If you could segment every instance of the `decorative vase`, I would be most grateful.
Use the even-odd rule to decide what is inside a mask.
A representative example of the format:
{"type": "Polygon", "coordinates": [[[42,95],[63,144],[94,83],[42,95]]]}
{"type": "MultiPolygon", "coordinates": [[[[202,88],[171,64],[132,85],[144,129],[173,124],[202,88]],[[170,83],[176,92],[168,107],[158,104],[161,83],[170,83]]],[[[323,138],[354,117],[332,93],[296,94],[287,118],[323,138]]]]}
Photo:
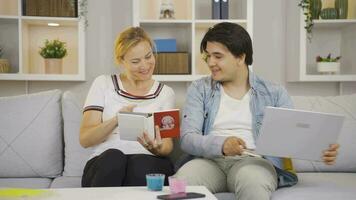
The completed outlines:
{"type": "Polygon", "coordinates": [[[319,73],[326,74],[336,74],[340,72],[340,63],[338,62],[317,62],[317,70],[319,73]]]}
{"type": "Polygon", "coordinates": [[[45,60],[45,73],[48,74],[62,74],[62,59],[52,58],[48,58],[46,59],[45,60]]]}
{"type": "Polygon", "coordinates": [[[338,19],[346,19],[348,15],[348,0],[335,0],[335,8],[337,11],[338,15],[338,19]]]}
{"type": "Polygon", "coordinates": [[[310,0],[310,12],[313,20],[314,19],[319,19],[320,11],[321,13],[322,4],[321,0],[310,0]]]}
{"type": "Polygon", "coordinates": [[[172,0],[161,0],[160,11],[160,19],[172,19],[176,18],[174,16],[175,11],[174,13],[174,6],[172,2],[172,0]]]}
{"type": "Polygon", "coordinates": [[[337,10],[334,8],[326,8],[322,9],[320,13],[320,17],[323,19],[337,19],[337,10]]]}
{"type": "Polygon", "coordinates": [[[11,69],[8,59],[0,59],[0,73],[8,73],[12,70],[11,69]]]}

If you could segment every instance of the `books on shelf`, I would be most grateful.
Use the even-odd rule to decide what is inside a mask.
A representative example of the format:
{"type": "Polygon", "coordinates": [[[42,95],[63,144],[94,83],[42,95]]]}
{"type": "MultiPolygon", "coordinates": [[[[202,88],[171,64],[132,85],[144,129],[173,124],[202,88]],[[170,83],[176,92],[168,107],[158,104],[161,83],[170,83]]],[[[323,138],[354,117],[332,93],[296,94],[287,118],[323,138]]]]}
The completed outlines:
{"type": "Polygon", "coordinates": [[[228,0],[212,0],[212,19],[229,19],[229,4],[228,0]]]}
{"type": "Polygon", "coordinates": [[[212,19],[220,19],[220,0],[212,0],[212,19]]]}
{"type": "Polygon", "coordinates": [[[179,137],[180,133],[180,126],[179,109],[173,109],[169,110],[160,111],[149,113],[127,112],[120,112],[118,115],[118,124],[120,136],[120,139],[124,140],[137,141],[137,138],[143,134],[145,131],[151,139],[155,138],[155,125],[159,125],[161,138],[179,137]]]}
{"type": "Polygon", "coordinates": [[[176,52],[177,50],[177,42],[175,38],[168,38],[166,39],[154,39],[155,46],[158,53],[161,52],[176,52]]]}

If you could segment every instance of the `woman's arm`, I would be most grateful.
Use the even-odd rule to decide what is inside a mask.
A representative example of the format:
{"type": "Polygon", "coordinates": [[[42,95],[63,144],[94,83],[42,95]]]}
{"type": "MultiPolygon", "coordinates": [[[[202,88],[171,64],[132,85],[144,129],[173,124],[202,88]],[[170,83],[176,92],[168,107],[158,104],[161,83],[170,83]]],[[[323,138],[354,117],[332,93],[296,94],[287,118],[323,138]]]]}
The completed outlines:
{"type": "MultiPolygon", "coordinates": [[[[90,110],[85,112],[84,111],[83,118],[81,123],[80,132],[80,143],[84,148],[90,147],[96,145],[105,141],[108,136],[118,125],[118,120],[117,115],[106,121],[102,122],[102,111],[90,110]]],[[[130,104],[132,105],[125,106],[121,108],[119,112],[132,112],[134,108],[136,105],[134,104],[130,104]]]]}
{"type": "MultiPolygon", "coordinates": [[[[161,139],[160,130],[158,126],[155,126],[155,131],[156,137],[154,140],[150,140],[150,139],[147,134],[144,134],[142,139],[145,139],[141,141],[138,137],[138,141],[148,150],[155,155],[160,156],[168,156],[172,151],[174,146],[173,139],[171,138],[165,138],[161,139]],[[148,144],[152,145],[153,146],[149,146],[148,144]]],[[[163,110],[167,110],[175,108],[176,104],[175,99],[175,93],[172,88],[167,87],[166,89],[166,93],[167,95],[161,106],[163,110]]]]}
{"type": "Polygon", "coordinates": [[[117,117],[116,116],[106,121],[102,122],[102,111],[90,110],[85,112],[84,112],[80,128],[80,138],[79,136],[80,144],[85,148],[87,148],[98,144],[103,142],[117,125],[118,125],[117,117]]]}

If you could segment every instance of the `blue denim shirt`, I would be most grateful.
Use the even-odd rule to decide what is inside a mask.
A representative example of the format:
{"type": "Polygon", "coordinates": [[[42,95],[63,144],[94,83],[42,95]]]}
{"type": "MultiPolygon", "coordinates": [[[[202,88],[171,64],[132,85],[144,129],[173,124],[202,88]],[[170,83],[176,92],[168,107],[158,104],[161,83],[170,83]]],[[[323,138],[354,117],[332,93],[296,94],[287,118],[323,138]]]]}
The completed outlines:
{"type": "MultiPolygon", "coordinates": [[[[188,89],[186,100],[183,111],[183,116],[181,130],[181,149],[191,155],[198,157],[213,158],[218,156],[222,156],[222,149],[225,138],[210,134],[213,127],[214,121],[219,109],[221,93],[221,83],[215,81],[210,77],[205,77],[193,82],[188,89]]],[[[264,80],[256,76],[253,72],[249,71],[249,81],[251,88],[250,108],[252,116],[252,130],[255,141],[259,135],[261,124],[264,114],[264,109],[266,106],[281,107],[289,108],[293,107],[291,99],[285,89],[280,86],[264,80]]],[[[297,181],[296,175],[283,170],[283,162],[281,158],[273,157],[264,157],[267,159],[277,168],[279,183],[279,187],[294,185],[297,181]]]]}

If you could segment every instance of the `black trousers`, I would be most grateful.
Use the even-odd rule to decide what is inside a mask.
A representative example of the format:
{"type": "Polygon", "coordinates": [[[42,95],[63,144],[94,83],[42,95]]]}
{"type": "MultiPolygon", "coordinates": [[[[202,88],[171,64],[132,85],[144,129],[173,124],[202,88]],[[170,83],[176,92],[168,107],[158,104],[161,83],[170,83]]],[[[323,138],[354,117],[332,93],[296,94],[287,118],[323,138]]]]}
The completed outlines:
{"type": "Polygon", "coordinates": [[[99,187],[122,186],[146,186],[146,180],[145,175],[149,173],[160,173],[165,174],[165,185],[168,185],[168,176],[174,175],[173,166],[171,162],[168,158],[158,157],[150,155],[142,154],[134,154],[126,155],[119,150],[115,149],[110,149],[97,156],[88,161],[84,169],[82,180],[82,187],[99,187]]]}

